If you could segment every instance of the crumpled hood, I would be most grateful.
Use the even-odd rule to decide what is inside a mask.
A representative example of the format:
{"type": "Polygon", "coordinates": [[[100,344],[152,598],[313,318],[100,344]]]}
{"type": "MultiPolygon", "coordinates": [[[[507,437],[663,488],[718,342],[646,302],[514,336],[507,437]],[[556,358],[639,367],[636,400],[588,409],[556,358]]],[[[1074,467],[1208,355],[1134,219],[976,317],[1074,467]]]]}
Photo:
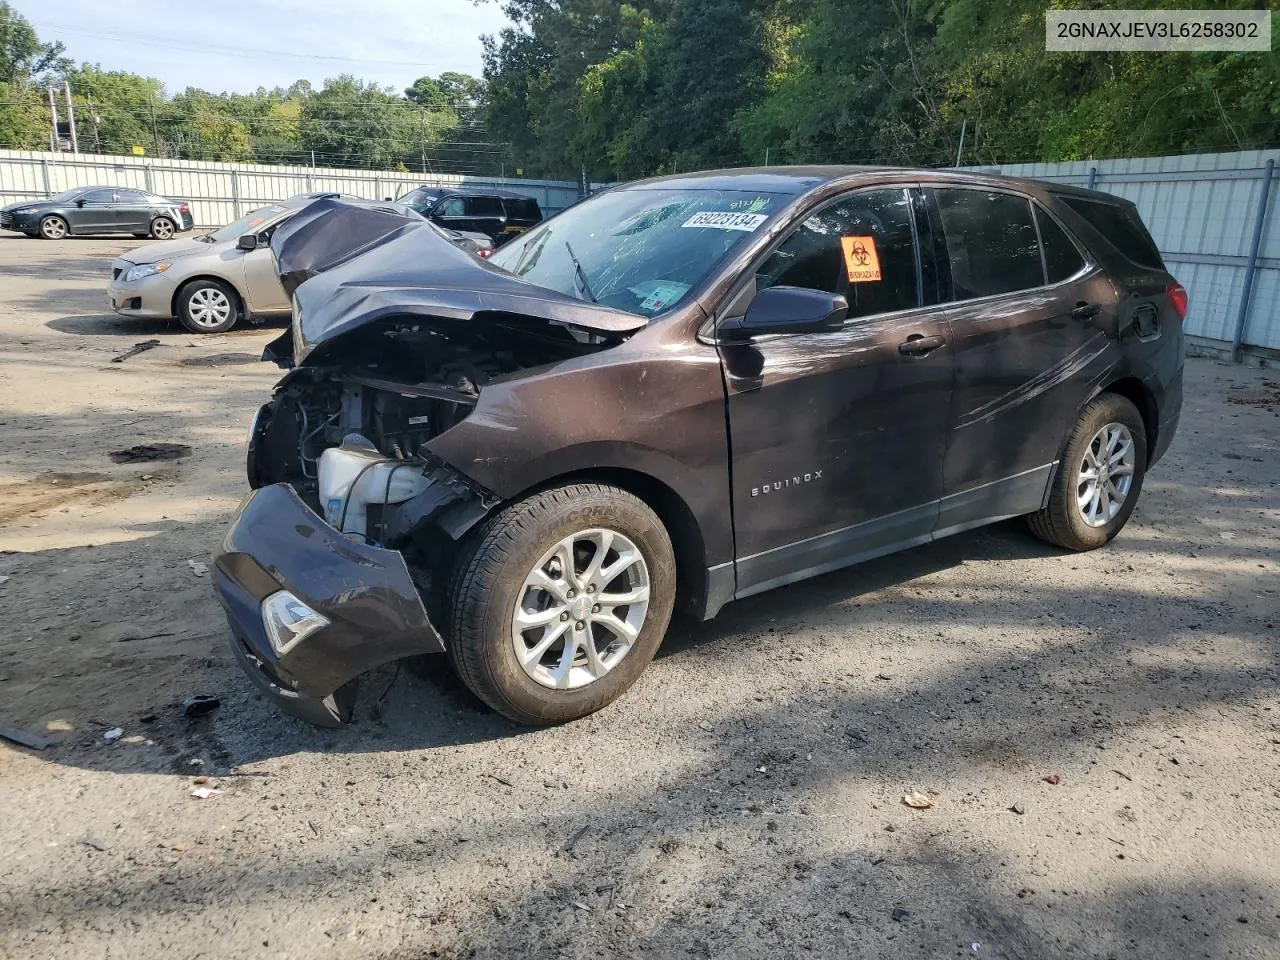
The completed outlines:
{"type": "Polygon", "coordinates": [[[120,254],[119,259],[135,264],[152,263],[174,260],[203,253],[209,253],[220,248],[220,244],[211,244],[191,238],[184,238],[146,245],[120,254]]]}
{"type": "Polygon", "coordinates": [[[647,326],[646,318],[581,300],[527,282],[488,264],[451,242],[425,221],[400,216],[384,210],[327,198],[311,204],[276,230],[271,245],[285,290],[293,296],[297,361],[318,345],[357,328],[393,316],[427,316],[466,321],[484,312],[533,317],[595,332],[629,333],[647,326]]]}

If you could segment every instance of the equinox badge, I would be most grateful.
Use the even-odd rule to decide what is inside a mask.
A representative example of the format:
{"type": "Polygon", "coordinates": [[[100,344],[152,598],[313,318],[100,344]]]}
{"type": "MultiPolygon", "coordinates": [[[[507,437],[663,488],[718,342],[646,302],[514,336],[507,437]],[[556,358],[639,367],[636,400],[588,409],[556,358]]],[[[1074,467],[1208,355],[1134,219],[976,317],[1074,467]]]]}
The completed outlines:
{"type": "Polygon", "coordinates": [[[823,471],[817,470],[803,475],[798,475],[778,481],[768,482],[751,490],[751,498],[805,484],[821,479],[823,471]]]}

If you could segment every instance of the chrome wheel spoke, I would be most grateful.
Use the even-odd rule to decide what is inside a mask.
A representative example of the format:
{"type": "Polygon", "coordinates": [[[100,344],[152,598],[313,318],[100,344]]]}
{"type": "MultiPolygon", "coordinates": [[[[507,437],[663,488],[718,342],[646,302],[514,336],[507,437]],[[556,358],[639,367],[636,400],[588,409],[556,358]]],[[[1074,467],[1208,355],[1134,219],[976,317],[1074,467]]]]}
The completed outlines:
{"type": "Polygon", "coordinates": [[[565,689],[571,687],[571,677],[574,661],[577,655],[579,644],[577,630],[567,630],[565,634],[565,642],[558,665],[552,674],[553,686],[560,689],[565,689]]]}
{"type": "Polygon", "coordinates": [[[638,636],[639,629],[611,613],[610,614],[598,615],[594,618],[594,622],[612,633],[620,640],[628,644],[634,643],[638,636]]]}
{"type": "Polygon", "coordinates": [[[597,602],[603,607],[612,607],[625,606],[636,603],[648,602],[649,596],[649,589],[647,585],[641,585],[620,593],[600,593],[597,602]]]}
{"type": "Polygon", "coordinates": [[[553,579],[544,569],[537,569],[532,572],[527,580],[526,586],[539,588],[559,601],[561,607],[563,607],[567,586],[565,581],[553,579]]]}
{"type": "Polygon", "coordinates": [[[566,631],[572,624],[566,623],[559,623],[546,631],[533,647],[527,648],[521,656],[521,661],[523,665],[535,664],[543,657],[550,648],[566,631]]]}
{"type": "Polygon", "coordinates": [[[596,583],[606,558],[611,549],[614,538],[614,532],[606,530],[600,530],[588,539],[594,545],[594,552],[586,568],[580,578],[580,582],[584,587],[593,586],[600,588],[609,582],[596,583]]]}
{"type": "Polygon", "coordinates": [[[527,630],[549,625],[559,620],[564,611],[564,604],[558,604],[548,609],[540,611],[530,611],[522,609],[518,609],[515,616],[515,623],[519,629],[527,630]]]}

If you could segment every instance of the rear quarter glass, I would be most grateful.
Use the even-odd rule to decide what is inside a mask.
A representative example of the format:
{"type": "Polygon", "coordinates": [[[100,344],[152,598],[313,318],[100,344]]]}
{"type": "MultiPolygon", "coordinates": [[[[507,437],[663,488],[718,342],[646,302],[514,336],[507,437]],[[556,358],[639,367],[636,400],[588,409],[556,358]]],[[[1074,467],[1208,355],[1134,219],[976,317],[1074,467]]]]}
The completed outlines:
{"type": "Polygon", "coordinates": [[[1135,207],[1128,204],[1092,200],[1079,197],[1059,196],[1061,202],[1083,218],[1112,244],[1123,255],[1137,265],[1159,270],[1166,269],[1157,246],[1143,223],[1135,207]]]}

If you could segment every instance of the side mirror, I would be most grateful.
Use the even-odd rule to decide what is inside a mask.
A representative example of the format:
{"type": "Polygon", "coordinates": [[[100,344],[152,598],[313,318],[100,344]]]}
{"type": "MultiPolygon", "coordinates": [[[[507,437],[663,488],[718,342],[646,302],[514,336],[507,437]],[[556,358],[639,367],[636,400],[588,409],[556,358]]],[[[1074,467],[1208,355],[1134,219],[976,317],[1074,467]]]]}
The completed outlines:
{"type": "Polygon", "coordinates": [[[76,206],[80,208],[84,207],[86,201],[82,198],[80,198],[75,201],[76,206]]]}
{"type": "Polygon", "coordinates": [[[386,202],[393,202],[393,198],[388,196],[384,198],[385,203],[386,202]]]}
{"type": "Polygon", "coordinates": [[[743,316],[722,321],[717,328],[717,336],[722,339],[740,341],[767,334],[794,334],[827,332],[842,329],[849,307],[845,297],[817,290],[785,286],[765,288],[757,293],[743,316]]]}
{"type": "Polygon", "coordinates": [[[237,241],[237,248],[243,251],[252,251],[258,249],[259,244],[257,235],[253,234],[246,234],[239,237],[237,241]]]}

